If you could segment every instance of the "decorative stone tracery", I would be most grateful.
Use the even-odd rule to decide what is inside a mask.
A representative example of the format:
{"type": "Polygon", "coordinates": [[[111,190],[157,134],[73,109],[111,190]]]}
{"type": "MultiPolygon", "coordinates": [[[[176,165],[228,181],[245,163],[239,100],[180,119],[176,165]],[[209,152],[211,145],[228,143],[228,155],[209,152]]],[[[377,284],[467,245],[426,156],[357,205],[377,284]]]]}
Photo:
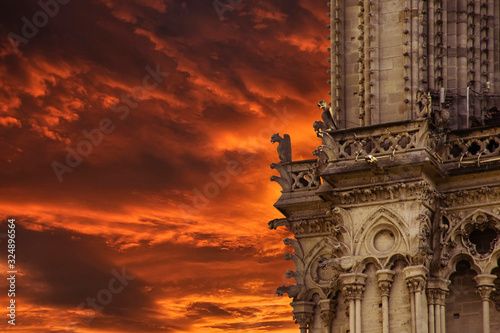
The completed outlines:
{"type": "MultiPolygon", "coordinates": [[[[322,110],[313,126],[316,135],[321,141],[311,160],[292,161],[281,147],[278,151],[280,162],[270,165],[278,174],[271,178],[281,186],[281,195],[275,206],[285,217],[269,221],[269,228],[285,227],[294,235],[284,241],[295,249],[284,257],[295,264],[296,270],[286,272],[286,276],[295,280],[295,285],[278,287],[277,294],[291,297],[294,316],[303,333],[342,331],[360,333],[362,319],[380,325],[382,333],[389,333],[389,328],[415,333],[445,333],[455,315],[451,297],[465,303],[471,294],[457,295],[456,281],[463,277],[468,279],[468,293],[475,289],[482,298],[483,333],[500,325],[500,320],[488,317],[491,300],[499,299],[498,280],[500,249],[500,130],[490,118],[496,116],[500,90],[494,83],[499,79],[500,71],[494,60],[500,53],[500,42],[494,32],[500,24],[500,7],[491,0],[450,2],[441,0],[403,1],[358,0],[353,2],[332,0],[330,6],[329,64],[331,104],[322,100],[318,105],[322,110]],[[381,311],[361,311],[377,304],[379,294],[381,311]],[[348,304],[338,303],[343,310],[335,316],[336,300],[343,300],[348,304]],[[476,275],[477,288],[471,280],[476,275]],[[458,272],[467,265],[466,273],[458,272]],[[474,127],[469,128],[475,116],[474,127]]],[[[276,137],[272,140],[286,142],[285,137],[276,137]]]]}

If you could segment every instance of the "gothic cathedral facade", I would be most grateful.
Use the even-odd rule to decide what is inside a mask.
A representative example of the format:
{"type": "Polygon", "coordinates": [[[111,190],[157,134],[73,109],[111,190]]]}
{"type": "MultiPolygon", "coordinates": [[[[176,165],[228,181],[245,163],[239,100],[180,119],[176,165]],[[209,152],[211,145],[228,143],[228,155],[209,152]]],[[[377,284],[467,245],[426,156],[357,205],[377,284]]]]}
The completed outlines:
{"type": "Polygon", "coordinates": [[[287,227],[294,236],[283,241],[293,249],[284,258],[294,262],[296,269],[285,272],[296,284],[279,287],[277,293],[291,298],[291,310],[301,333],[481,333],[500,332],[500,0],[332,0],[329,4],[330,100],[319,102],[318,120],[313,125],[320,144],[310,160],[292,161],[290,136],[273,135],[273,142],[278,142],[279,162],[271,165],[279,174],[270,178],[281,186],[281,196],[274,205],[285,217],[269,221],[269,228],[287,227]]]}

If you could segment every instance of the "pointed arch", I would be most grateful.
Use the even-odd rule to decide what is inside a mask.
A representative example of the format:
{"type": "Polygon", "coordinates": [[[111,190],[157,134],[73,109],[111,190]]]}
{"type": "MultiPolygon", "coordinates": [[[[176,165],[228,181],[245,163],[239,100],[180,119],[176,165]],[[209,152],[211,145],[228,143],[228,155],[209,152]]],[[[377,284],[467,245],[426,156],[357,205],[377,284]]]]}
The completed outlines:
{"type": "Polygon", "coordinates": [[[363,273],[363,272],[369,264],[373,264],[376,268],[377,270],[381,270],[383,266],[378,258],[374,257],[375,256],[371,256],[365,258],[354,267],[354,272],[357,273],[363,273]]]}
{"type": "Polygon", "coordinates": [[[390,269],[392,270],[397,261],[401,261],[403,262],[405,267],[411,266],[407,256],[403,253],[398,252],[393,254],[389,257],[384,265],[384,269],[390,269]]]}
{"type": "Polygon", "coordinates": [[[481,268],[476,264],[475,260],[470,254],[466,253],[458,253],[453,256],[450,259],[445,269],[443,269],[443,277],[446,279],[450,279],[450,277],[455,271],[456,273],[456,264],[462,261],[466,261],[470,264],[470,268],[478,274],[479,274],[483,273],[481,268]]]}
{"type": "Polygon", "coordinates": [[[408,237],[410,233],[406,224],[402,218],[395,212],[385,207],[380,207],[370,216],[356,232],[354,238],[358,243],[354,251],[355,255],[373,255],[379,257],[386,257],[398,250],[409,251],[410,247],[408,237]]]}

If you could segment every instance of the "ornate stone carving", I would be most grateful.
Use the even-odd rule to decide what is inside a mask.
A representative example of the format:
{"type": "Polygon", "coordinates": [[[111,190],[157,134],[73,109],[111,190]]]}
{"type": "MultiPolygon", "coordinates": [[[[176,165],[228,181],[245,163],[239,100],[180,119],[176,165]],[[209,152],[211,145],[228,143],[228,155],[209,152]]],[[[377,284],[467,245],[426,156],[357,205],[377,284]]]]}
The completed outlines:
{"type": "Polygon", "coordinates": [[[320,315],[322,320],[325,327],[330,327],[333,320],[335,316],[336,305],[337,305],[336,301],[331,299],[328,299],[324,300],[320,300],[318,304],[320,307],[320,315]]]}
{"type": "Polygon", "coordinates": [[[284,134],[282,138],[278,133],[272,135],[271,139],[271,143],[279,142],[277,149],[281,164],[282,163],[287,163],[291,162],[292,158],[291,151],[291,144],[290,137],[288,134],[284,134]]]}
{"type": "Polygon", "coordinates": [[[301,333],[306,333],[309,326],[313,320],[314,310],[315,303],[311,302],[303,301],[295,301],[289,304],[293,307],[292,314],[293,312],[294,316],[295,323],[299,324],[299,329],[300,327],[301,333]]]}
{"type": "Polygon", "coordinates": [[[276,182],[281,186],[283,191],[290,191],[292,188],[292,180],[291,173],[287,171],[286,167],[281,163],[273,163],[270,165],[271,169],[275,169],[279,172],[280,176],[280,177],[275,176],[271,176],[270,180],[276,182]]]}
{"type": "Polygon", "coordinates": [[[393,278],[396,272],[391,270],[385,269],[376,272],[379,289],[381,293],[381,296],[385,296],[389,297],[390,291],[392,284],[393,278]]]}
{"type": "Polygon", "coordinates": [[[307,190],[312,189],[316,189],[321,184],[320,173],[316,162],[307,161],[300,163],[295,162],[287,164],[281,163],[271,163],[271,169],[275,169],[279,172],[280,176],[271,176],[271,180],[279,183],[283,191],[307,190]]]}
{"type": "Polygon", "coordinates": [[[476,281],[477,285],[476,291],[480,296],[483,301],[489,302],[491,299],[492,293],[494,293],[496,289],[495,288],[495,284],[494,282],[496,278],[497,280],[497,276],[492,274],[479,274],[472,278],[476,281]]]}
{"type": "Polygon", "coordinates": [[[389,296],[390,292],[390,291],[392,284],[390,281],[379,281],[378,284],[380,291],[382,296],[389,296]]]}
{"type": "Polygon", "coordinates": [[[320,181],[319,174],[315,168],[311,168],[304,171],[300,171],[291,174],[293,179],[292,190],[298,189],[311,188],[315,188],[320,185],[320,181]]]}
{"type": "Polygon", "coordinates": [[[294,248],[295,256],[296,254],[299,258],[303,258],[304,257],[304,253],[301,245],[298,241],[290,238],[285,238],[283,241],[285,245],[292,245],[292,247],[294,248]]]}
{"type": "Polygon", "coordinates": [[[458,229],[456,229],[453,235],[461,236],[462,243],[466,249],[468,249],[469,253],[480,258],[482,258],[493,252],[500,237],[500,221],[492,216],[488,215],[481,211],[478,211],[466,220],[462,222],[458,229]]]}
{"type": "Polygon", "coordinates": [[[443,204],[447,207],[453,207],[471,205],[479,203],[491,202],[500,201],[500,187],[482,187],[474,189],[466,190],[460,190],[448,193],[442,195],[442,200],[443,204]]]}
{"type": "Polygon", "coordinates": [[[498,128],[493,128],[489,129],[486,129],[471,131],[465,137],[450,134],[446,143],[446,148],[444,152],[443,160],[458,162],[458,167],[462,167],[468,165],[474,165],[479,166],[490,161],[497,161],[497,157],[500,152],[500,139],[498,131],[498,128]]]}
{"type": "Polygon", "coordinates": [[[323,121],[324,122],[315,122],[315,123],[314,127],[322,130],[323,131],[335,130],[337,127],[334,121],[334,116],[328,104],[325,100],[323,100],[318,103],[318,107],[323,110],[321,117],[323,121]]]}
{"type": "Polygon", "coordinates": [[[446,300],[446,298],[449,294],[449,292],[444,290],[432,288],[433,289],[427,289],[427,302],[430,304],[434,304],[441,305],[445,306],[446,300]]]}
{"type": "Polygon", "coordinates": [[[483,301],[490,301],[490,297],[491,295],[495,290],[495,288],[491,286],[478,286],[476,290],[477,292],[480,296],[483,301]]]}
{"type": "Polygon", "coordinates": [[[284,259],[287,260],[291,260],[294,262],[295,266],[298,271],[303,271],[304,269],[304,264],[303,260],[296,255],[295,254],[287,253],[284,255],[284,259]]]}
{"type": "Polygon", "coordinates": [[[340,234],[340,228],[336,224],[334,219],[318,218],[312,218],[314,219],[295,221],[290,224],[290,229],[295,236],[298,237],[309,235],[331,234],[334,236],[340,234]]]}
{"type": "Polygon", "coordinates": [[[386,172],[380,162],[377,158],[371,155],[366,155],[365,158],[366,163],[370,166],[371,171],[375,174],[382,174],[386,173],[386,172]]]}
{"type": "Polygon", "coordinates": [[[408,288],[410,292],[421,292],[424,290],[425,290],[426,283],[426,279],[422,277],[412,277],[405,280],[408,288]]]}
{"type": "Polygon", "coordinates": [[[358,299],[362,299],[363,294],[365,290],[365,284],[367,275],[363,274],[353,273],[344,274],[340,275],[343,284],[342,289],[343,294],[346,301],[358,299]]]}
{"type": "Polygon", "coordinates": [[[355,262],[355,259],[350,256],[344,256],[346,257],[336,258],[328,258],[320,257],[318,261],[319,261],[319,266],[321,269],[325,269],[327,267],[332,267],[338,272],[342,273],[352,268],[355,262]]]}
{"type": "Polygon", "coordinates": [[[378,185],[361,189],[357,189],[346,191],[333,192],[332,195],[334,204],[348,205],[372,202],[393,200],[397,199],[401,200],[408,199],[416,199],[427,204],[432,205],[439,195],[430,185],[425,182],[418,182],[414,183],[396,183],[388,185],[378,185]]]}
{"type": "Polygon", "coordinates": [[[419,118],[427,118],[431,116],[432,99],[429,91],[426,93],[420,90],[417,90],[416,97],[416,102],[419,108],[418,117],[419,118]]]}
{"type": "Polygon", "coordinates": [[[345,285],[342,290],[345,298],[347,299],[345,300],[358,299],[362,299],[362,296],[366,288],[362,285],[345,285]]]}
{"type": "Polygon", "coordinates": [[[282,296],[286,293],[287,294],[289,298],[293,298],[294,301],[299,300],[303,300],[303,298],[306,292],[307,292],[307,288],[303,285],[295,285],[287,286],[283,285],[283,286],[277,288],[276,293],[277,295],[281,297],[282,296]]]}
{"type": "Polygon", "coordinates": [[[287,219],[286,218],[282,218],[280,219],[274,219],[268,222],[268,225],[269,229],[274,230],[281,226],[285,226],[285,227],[289,228],[289,223],[287,219]]]}
{"type": "Polygon", "coordinates": [[[410,293],[421,292],[425,291],[427,281],[426,277],[429,271],[425,266],[421,265],[417,265],[415,266],[409,266],[403,269],[403,272],[405,276],[405,281],[410,292],[410,293]]]}

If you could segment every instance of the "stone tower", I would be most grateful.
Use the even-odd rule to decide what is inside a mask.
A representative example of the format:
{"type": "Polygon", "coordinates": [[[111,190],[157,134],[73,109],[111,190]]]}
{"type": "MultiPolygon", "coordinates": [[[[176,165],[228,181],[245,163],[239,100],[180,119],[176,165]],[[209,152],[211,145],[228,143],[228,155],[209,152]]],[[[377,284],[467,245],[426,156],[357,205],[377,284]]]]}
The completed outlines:
{"type": "Polygon", "coordinates": [[[313,126],[320,143],[311,160],[291,161],[290,137],[273,136],[273,141],[278,143],[280,162],[271,165],[280,175],[270,178],[282,187],[281,196],[274,205],[285,217],[268,222],[270,228],[287,227],[295,237],[283,240],[294,251],[284,256],[295,263],[296,270],[285,272],[296,284],[279,287],[276,293],[292,297],[292,311],[301,333],[457,333],[500,332],[500,82],[500,0],[331,0],[329,13],[330,69],[331,101],[320,101],[318,119],[313,126]]]}

